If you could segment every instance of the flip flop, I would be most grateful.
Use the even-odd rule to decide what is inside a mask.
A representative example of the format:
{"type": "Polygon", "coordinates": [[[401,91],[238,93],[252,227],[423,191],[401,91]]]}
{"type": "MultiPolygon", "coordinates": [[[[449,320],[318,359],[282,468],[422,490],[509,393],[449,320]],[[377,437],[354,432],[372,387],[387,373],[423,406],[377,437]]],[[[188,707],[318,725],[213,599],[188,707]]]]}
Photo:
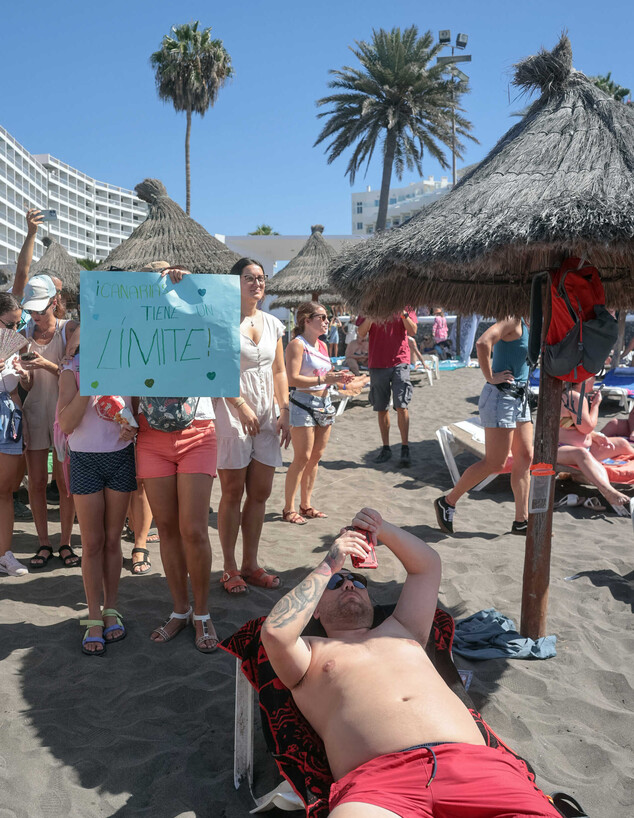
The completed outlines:
{"type": "Polygon", "coordinates": [[[281,581],[278,576],[267,572],[264,568],[260,567],[250,575],[242,574],[243,578],[247,584],[271,590],[281,587],[281,581]],[[278,580],[278,584],[274,584],[276,579],[278,580]]]}
{"type": "Polygon", "coordinates": [[[116,617],[116,624],[104,628],[103,633],[104,638],[107,643],[110,644],[123,640],[126,635],[126,630],[121,618],[121,616],[117,610],[108,608],[104,608],[102,611],[102,617],[116,617]],[[116,630],[120,630],[122,631],[121,635],[111,639],[105,639],[106,635],[116,630]]]}
{"type": "Polygon", "coordinates": [[[321,511],[317,510],[313,506],[306,507],[302,507],[300,504],[299,509],[299,514],[308,519],[327,518],[328,515],[321,511]]]}
{"type": "Polygon", "coordinates": [[[550,797],[550,799],[557,810],[564,818],[589,818],[583,807],[572,796],[562,792],[555,792],[550,797]]]}
{"type": "Polygon", "coordinates": [[[583,507],[590,509],[597,512],[606,510],[606,506],[602,504],[598,497],[590,497],[584,498],[582,503],[583,507]]]}
{"type": "Polygon", "coordinates": [[[34,570],[38,570],[44,567],[52,557],[54,552],[50,545],[46,545],[38,547],[38,552],[29,561],[30,568],[34,570]],[[39,555],[39,551],[47,551],[49,555],[45,556],[39,555]]]}
{"type": "Polygon", "coordinates": [[[220,581],[225,591],[231,595],[241,595],[248,592],[248,588],[238,569],[233,571],[224,572],[220,581]]]}

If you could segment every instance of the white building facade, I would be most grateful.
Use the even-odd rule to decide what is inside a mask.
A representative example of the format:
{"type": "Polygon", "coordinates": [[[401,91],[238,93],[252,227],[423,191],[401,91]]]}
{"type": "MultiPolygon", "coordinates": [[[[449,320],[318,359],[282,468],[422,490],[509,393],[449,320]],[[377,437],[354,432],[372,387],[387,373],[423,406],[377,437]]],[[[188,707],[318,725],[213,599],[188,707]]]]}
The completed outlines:
{"type": "MultiPolygon", "coordinates": [[[[417,212],[447,193],[451,188],[448,177],[444,176],[439,180],[435,180],[432,175],[427,178],[401,188],[390,188],[386,228],[397,226],[413,216],[417,212]]],[[[374,191],[368,186],[365,192],[351,193],[351,210],[352,234],[358,236],[372,234],[375,229],[378,212],[380,191],[374,191]]]]}
{"type": "Polygon", "coordinates": [[[133,231],[146,218],[148,206],[138,198],[133,191],[98,181],[48,154],[32,155],[0,125],[0,265],[11,265],[15,263],[26,234],[27,227],[25,213],[31,207],[57,210],[57,220],[45,222],[39,230],[34,252],[35,260],[39,259],[45,250],[40,240],[47,234],[55,240],[74,257],[101,261],[133,231]]]}

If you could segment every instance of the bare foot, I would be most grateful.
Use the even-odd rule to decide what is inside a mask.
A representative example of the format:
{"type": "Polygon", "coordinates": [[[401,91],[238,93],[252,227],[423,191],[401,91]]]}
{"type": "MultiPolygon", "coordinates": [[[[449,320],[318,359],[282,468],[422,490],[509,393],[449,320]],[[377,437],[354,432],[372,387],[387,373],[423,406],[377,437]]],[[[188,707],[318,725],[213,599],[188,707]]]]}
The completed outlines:
{"type": "Polygon", "coordinates": [[[607,490],[601,490],[602,494],[609,503],[613,505],[622,506],[629,504],[629,498],[617,490],[611,487],[609,491],[607,490]]]}

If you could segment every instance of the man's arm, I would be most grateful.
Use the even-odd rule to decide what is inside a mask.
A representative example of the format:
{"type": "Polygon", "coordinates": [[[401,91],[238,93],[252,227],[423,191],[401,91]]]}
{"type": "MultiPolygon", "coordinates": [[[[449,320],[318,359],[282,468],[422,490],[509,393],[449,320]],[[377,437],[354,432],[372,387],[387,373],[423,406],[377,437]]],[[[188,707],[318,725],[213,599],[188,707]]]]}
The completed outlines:
{"type": "Polygon", "coordinates": [[[334,542],[327,556],[302,582],[283,597],[275,606],[263,624],[261,632],[261,640],[270,661],[278,677],[289,689],[293,689],[302,679],[310,664],[310,648],[301,635],[315,610],[331,576],[342,568],[347,555],[356,555],[364,559],[369,549],[363,534],[345,529],[334,542]]]}
{"type": "Polygon", "coordinates": [[[365,318],[362,323],[358,326],[357,333],[357,337],[359,340],[363,340],[369,332],[374,320],[370,318],[365,318]]]}
{"type": "Polygon", "coordinates": [[[400,560],[407,572],[407,577],[394,612],[391,617],[407,630],[418,641],[424,645],[428,639],[436,608],[441,575],[441,561],[437,552],[416,536],[383,520],[380,514],[373,509],[363,508],[354,518],[352,525],[369,530],[375,539],[379,540],[400,560]]]}
{"type": "Polygon", "coordinates": [[[417,321],[415,315],[415,313],[411,313],[404,309],[401,314],[402,321],[408,336],[415,336],[417,329],[417,321]]]}
{"type": "Polygon", "coordinates": [[[27,224],[27,235],[24,242],[17,260],[15,277],[12,289],[13,295],[20,301],[24,294],[24,290],[28,280],[34,249],[34,245],[38,227],[42,220],[42,215],[40,211],[36,209],[29,209],[26,214],[27,224]]]}

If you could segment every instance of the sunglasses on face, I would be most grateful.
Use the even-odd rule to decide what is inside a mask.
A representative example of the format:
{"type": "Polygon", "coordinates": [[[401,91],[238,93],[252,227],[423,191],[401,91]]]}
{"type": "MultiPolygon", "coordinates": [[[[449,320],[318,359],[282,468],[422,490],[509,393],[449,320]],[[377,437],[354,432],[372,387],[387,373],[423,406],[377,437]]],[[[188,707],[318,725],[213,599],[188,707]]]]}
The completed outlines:
{"type": "Polygon", "coordinates": [[[314,313],[309,316],[311,320],[312,319],[314,318],[318,318],[322,321],[328,321],[328,319],[327,315],[319,313],[314,313]]]}
{"type": "Polygon", "coordinates": [[[355,588],[360,588],[364,589],[367,588],[367,579],[362,575],[350,573],[343,574],[343,573],[338,572],[332,575],[326,587],[329,590],[334,590],[339,588],[346,580],[350,580],[355,588]]]}
{"type": "Polygon", "coordinates": [[[37,315],[41,316],[45,315],[48,310],[52,305],[52,301],[51,303],[49,303],[45,309],[40,311],[36,310],[24,310],[30,315],[37,315]]]}
{"type": "Polygon", "coordinates": [[[12,330],[17,330],[21,323],[21,318],[19,321],[7,322],[3,321],[5,320],[0,319],[0,323],[2,323],[7,329],[12,330]]]}
{"type": "Polygon", "coordinates": [[[256,283],[261,286],[265,286],[268,276],[253,276],[248,274],[243,277],[243,281],[249,285],[256,283]]]}

